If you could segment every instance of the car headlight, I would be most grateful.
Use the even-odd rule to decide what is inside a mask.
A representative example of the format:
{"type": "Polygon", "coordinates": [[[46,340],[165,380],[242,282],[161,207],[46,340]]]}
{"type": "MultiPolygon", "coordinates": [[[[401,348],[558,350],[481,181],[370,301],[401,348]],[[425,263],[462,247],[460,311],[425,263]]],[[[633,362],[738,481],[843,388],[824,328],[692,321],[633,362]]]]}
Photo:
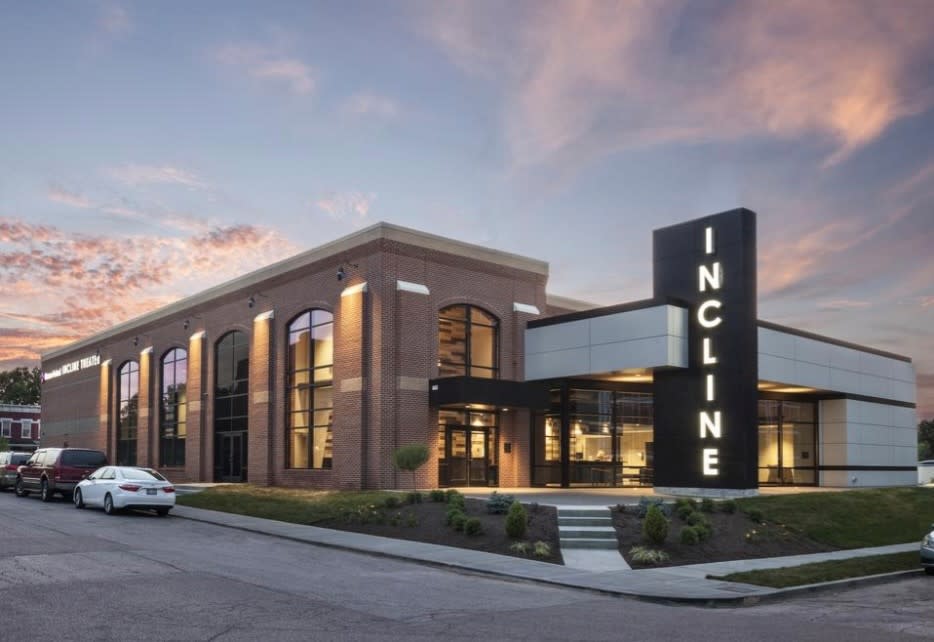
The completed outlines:
{"type": "Polygon", "coordinates": [[[923,539],[923,543],[925,546],[934,547],[934,531],[931,531],[933,532],[927,534],[927,536],[923,539]]]}

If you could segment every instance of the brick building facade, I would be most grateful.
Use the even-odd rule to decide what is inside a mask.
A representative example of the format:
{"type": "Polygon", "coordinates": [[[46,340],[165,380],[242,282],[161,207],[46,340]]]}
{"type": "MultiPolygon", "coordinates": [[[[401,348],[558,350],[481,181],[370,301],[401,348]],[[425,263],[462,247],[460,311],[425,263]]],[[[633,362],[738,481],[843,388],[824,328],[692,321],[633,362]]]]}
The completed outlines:
{"type": "Polygon", "coordinates": [[[105,450],[113,462],[158,467],[176,481],[246,481],[266,485],[346,489],[407,487],[412,481],[391,466],[391,453],[404,444],[427,443],[431,457],[418,472],[417,486],[654,486],[666,492],[731,496],[754,494],[760,485],[894,485],[914,482],[916,453],[915,374],[909,358],[761,321],[756,316],[756,214],[741,208],[654,231],[654,298],[601,308],[545,294],[549,268],[545,262],[382,223],[236,279],[43,356],[43,445],[85,446],[105,450]]]}
{"type": "Polygon", "coordinates": [[[41,414],[39,405],[0,404],[0,438],[6,439],[10,450],[19,451],[32,451],[37,447],[40,438],[41,414]]]}

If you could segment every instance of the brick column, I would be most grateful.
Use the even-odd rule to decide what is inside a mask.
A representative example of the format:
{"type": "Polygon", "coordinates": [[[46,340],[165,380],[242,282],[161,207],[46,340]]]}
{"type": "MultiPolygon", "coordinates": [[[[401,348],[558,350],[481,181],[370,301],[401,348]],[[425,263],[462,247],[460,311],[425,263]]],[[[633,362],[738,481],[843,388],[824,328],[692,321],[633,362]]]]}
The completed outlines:
{"type": "Polygon", "coordinates": [[[152,356],[153,348],[150,346],[145,348],[140,352],[139,371],[138,415],[137,422],[137,450],[136,457],[137,465],[144,466],[153,466],[150,458],[151,454],[152,426],[151,399],[152,373],[152,356]]]}
{"type": "Polygon", "coordinates": [[[109,461],[114,461],[114,452],[111,447],[111,402],[112,376],[111,369],[112,361],[108,359],[101,363],[99,373],[100,379],[98,408],[99,419],[98,442],[94,447],[101,449],[106,453],[109,461]]]}
{"type": "Polygon", "coordinates": [[[366,359],[365,330],[366,282],[350,286],[342,293],[338,309],[335,315],[335,346],[340,346],[334,353],[334,415],[333,466],[338,488],[359,489],[364,485],[365,450],[369,444],[366,435],[368,409],[364,407],[366,398],[367,374],[364,367],[366,359]]]}
{"type": "Polygon", "coordinates": [[[202,398],[204,374],[204,343],[205,333],[201,331],[191,335],[189,340],[188,359],[187,386],[186,390],[188,403],[186,428],[187,432],[185,448],[185,474],[187,479],[193,481],[207,481],[201,466],[204,428],[204,411],[203,404],[207,401],[202,398]]]}
{"type": "Polygon", "coordinates": [[[270,374],[271,376],[272,341],[274,312],[270,310],[259,314],[254,318],[250,353],[249,372],[248,474],[247,481],[254,484],[267,485],[272,484],[272,445],[270,437],[271,419],[270,413],[272,408],[270,374]]]}

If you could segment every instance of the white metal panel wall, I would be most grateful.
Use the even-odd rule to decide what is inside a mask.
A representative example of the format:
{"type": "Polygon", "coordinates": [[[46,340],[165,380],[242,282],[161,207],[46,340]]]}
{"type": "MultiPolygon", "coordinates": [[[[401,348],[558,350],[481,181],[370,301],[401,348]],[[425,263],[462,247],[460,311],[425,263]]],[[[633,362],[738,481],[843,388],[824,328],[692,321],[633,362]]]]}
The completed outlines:
{"type": "Polygon", "coordinates": [[[793,385],[909,403],[915,403],[916,395],[915,371],[911,363],[876,354],[778,331],[773,329],[760,327],[758,331],[759,355],[759,379],[793,385]]]}
{"type": "Polygon", "coordinates": [[[653,368],[667,366],[686,367],[688,354],[687,335],[687,310],[676,306],[664,305],[539,327],[525,329],[525,379],[530,380],[604,373],[635,368],[653,368]]]}
{"type": "MultiPolygon", "coordinates": [[[[820,424],[820,457],[822,466],[915,466],[917,458],[917,427],[914,409],[850,399],[822,400],[819,407],[820,424]]],[[[914,484],[915,471],[877,471],[855,470],[851,471],[826,471],[822,473],[821,486],[885,486],[914,484]]]]}

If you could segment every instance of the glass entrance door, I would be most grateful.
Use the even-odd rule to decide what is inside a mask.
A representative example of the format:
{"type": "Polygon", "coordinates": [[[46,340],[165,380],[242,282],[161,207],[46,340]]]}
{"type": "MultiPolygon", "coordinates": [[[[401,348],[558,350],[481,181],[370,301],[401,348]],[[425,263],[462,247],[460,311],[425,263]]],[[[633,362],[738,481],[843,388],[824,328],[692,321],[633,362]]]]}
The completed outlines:
{"type": "Polygon", "coordinates": [[[247,478],[247,452],[246,433],[242,432],[233,433],[216,433],[215,480],[222,482],[244,482],[247,478]]]}
{"type": "Polygon", "coordinates": [[[489,464],[487,449],[487,431],[483,429],[461,428],[447,428],[445,442],[445,458],[447,466],[447,485],[454,486],[486,486],[489,482],[488,474],[489,464]]]}

